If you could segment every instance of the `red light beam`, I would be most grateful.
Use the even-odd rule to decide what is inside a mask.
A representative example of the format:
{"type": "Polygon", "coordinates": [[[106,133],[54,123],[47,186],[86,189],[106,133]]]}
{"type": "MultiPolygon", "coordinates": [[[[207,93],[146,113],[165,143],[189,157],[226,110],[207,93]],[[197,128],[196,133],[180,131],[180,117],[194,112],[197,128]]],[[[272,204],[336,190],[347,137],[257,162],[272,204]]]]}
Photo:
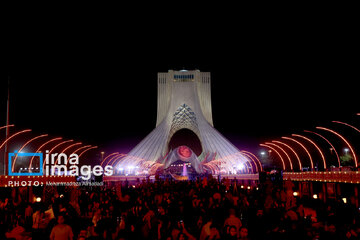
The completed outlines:
{"type": "Polygon", "coordinates": [[[96,147],[98,146],[94,146],[89,148],[88,148],[84,150],[84,151],[80,153],[78,157],[79,157],[79,160],[81,156],[88,151],[92,149],[98,148],[96,147]]]}
{"type": "MultiPolygon", "coordinates": [[[[73,142],[73,140],[67,140],[62,142],[61,142],[54,146],[47,154],[49,157],[49,158],[53,158],[51,156],[51,154],[53,151],[53,150],[62,145],[70,142],[73,142]]],[[[43,161],[43,168],[45,165],[46,161],[43,161]]],[[[50,164],[51,163],[51,159],[49,159],[50,164]]]]}
{"type": "Polygon", "coordinates": [[[112,153],[106,156],[103,160],[100,165],[103,166],[103,163],[110,157],[114,155],[119,154],[119,152],[115,152],[113,153],[112,153]]]}
{"type": "Polygon", "coordinates": [[[251,159],[251,160],[253,163],[255,167],[256,172],[252,172],[254,173],[258,172],[258,168],[256,163],[252,156],[249,154],[245,152],[241,151],[241,153],[250,159],[251,159]]]}
{"type": "Polygon", "coordinates": [[[84,146],[83,146],[73,151],[70,155],[75,154],[79,151],[86,148],[91,147],[91,145],[86,145],[84,146]]]}
{"type": "Polygon", "coordinates": [[[28,132],[32,131],[30,130],[32,129],[28,129],[24,130],[17,132],[10,136],[6,139],[5,139],[1,145],[0,144],[0,149],[10,140],[14,137],[21,134],[28,132]]]}
{"type": "MultiPolygon", "coordinates": [[[[64,152],[70,148],[75,146],[83,144],[80,142],[76,143],[70,145],[63,150],[60,154],[64,153],[64,152]]],[[[57,164],[58,160],[58,158],[57,158],[54,164],[55,166],[57,164]]]]}
{"type": "MultiPolygon", "coordinates": [[[[40,135],[33,138],[26,142],[18,151],[19,154],[27,145],[33,141],[35,141],[37,139],[48,136],[48,134],[42,134],[44,135],[40,135]]],[[[18,155],[17,153],[12,163],[12,172],[14,172],[14,169],[15,165],[18,155]]]]}
{"type": "Polygon", "coordinates": [[[298,141],[292,138],[286,137],[281,137],[284,139],[290,140],[297,143],[298,144],[304,149],[309,157],[311,166],[311,169],[314,169],[313,162],[312,158],[309,152],[303,144],[302,144],[298,141]]]}
{"type": "Polygon", "coordinates": [[[319,152],[321,156],[323,161],[323,165],[325,170],[327,169],[326,162],[325,158],[321,150],[317,145],[315,142],[308,138],[304,136],[296,134],[292,134],[292,136],[294,136],[302,138],[308,141],[316,147],[316,148],[319,152]]]}
{"type": "Polygon", "coordinates": [[[3,126],[0,127],[0,130],[4,128],[7,128],[15,126],[12,124],[11,125],[7,125],[3,126]]]}
{"type": "Polygon", "coordinates": [[[355,167],[357,167],[358,166],[356,154],[355,154],[354,150],[351,145],[342,135],[337,132],[327,128],[321,127],[315,127],[318,129],[324,130],[332,133],[336,135],[344,141],[349,148],[353,155],[355,163],[355,167]]]}
{"type": "Polygon", "coordinates": [[[330,141],[320,134],[318,133],[306,130],[303,131],[306,132],[307,132],[315,134],[322,138],[331,146],[335,153],[338,161],[339,167],[341,166],[340,161],[339,155],[338,154],[335,148],[331,143],[330,141]]]}
{"type": "Polygon", "coordinates": [[[333,121],[331,122],[342,124],[350,127],[354,129],[355,130],[360,133],[360,130],[357,128],[349,124],[343,122],[337,121],[333,121]]]}
{"type": "Polygon", "coordinates": [[[270,146],[265,144],[260,144],[260,146],[266,147],[271,149],[272,150],[276,153],[277,153],[277,154],[281,160],[282,162],[284,172],[285,170],[285,164],[283,159],[279,152],[277,150],[270,146]]]}
{"type": "MultiPolygon", "coordinates": [[[[54,141],[55,141],[63,139],[60,137],[56,137],[58,138],[54,138],[52,139],[47,141],[38,148],[38,149],[34,152],[37,153],[41,150],[41,148],[50,143],[54,141]]],[[[33,156],[30,161],[29,168],[30,169],[31,169],[33,160],[34,160],[34,156],[33,156]]]]}
{"type": "Polygon", "coordinates": [[[302,166],[301,161],[298,155],[294,149],[289,146],[289,145],[284,143],[280,141],[274,141],[276,140],[272,141],[273,142],[280,144],[281,144],[287,147],[293,152],[296,157],[298,161],[299,166],[299,170],[302,171],[302,166]]]}
{"type": "Polygon", "coordinates": [[[289,161],[291,171],[292,169],[293,171],[293,167],[292,162],[290,157],[285,150],[276,144],[268,142],[266,142],[266,144],[274,146],[278,148],[283,152],[284,152],[284,153],[287,157],[289,161]]]}
{"type": "Polygon", "coordinates": [[[255,158],[259,165],[260,166],[260,170],[263,171],[262,165],[260,160],[256,157],[257,156],[252,153],[251,152],[242,150],[241,152],[243,152],[249,154],[255,158]]]}

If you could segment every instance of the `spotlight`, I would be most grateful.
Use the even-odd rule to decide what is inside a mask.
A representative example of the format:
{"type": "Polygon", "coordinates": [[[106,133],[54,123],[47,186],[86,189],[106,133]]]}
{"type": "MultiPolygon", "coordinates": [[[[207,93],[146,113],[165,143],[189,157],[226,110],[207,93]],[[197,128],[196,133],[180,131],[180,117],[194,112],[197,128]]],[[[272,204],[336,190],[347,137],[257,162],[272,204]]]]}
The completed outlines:
{"type": "Polygon", "coordinates": [[[316,194],[314,194],[313,197],[314,199],[318,199],[318,195],[316,194]]]}
{"type": "Polygon", "coordinates": [[[41,202],[41,197],[36,197],[35,201],[37,202],[41,202]]]}

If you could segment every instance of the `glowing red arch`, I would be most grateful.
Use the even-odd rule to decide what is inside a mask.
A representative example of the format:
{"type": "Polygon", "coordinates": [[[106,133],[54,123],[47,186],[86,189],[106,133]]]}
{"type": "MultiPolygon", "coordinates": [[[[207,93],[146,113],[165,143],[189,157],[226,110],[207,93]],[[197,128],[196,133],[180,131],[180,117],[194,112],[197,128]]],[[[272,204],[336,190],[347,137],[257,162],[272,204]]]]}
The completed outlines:
{"type": "Polygon", "coordinates": [[[281,144],[287,147],[293,152],[296,157],[298,161],[300,171],[302,171],[302,164],[300,159],[298,155],[294,149],[289,146],[289,145],[284,143],[280,141],[274,141],[276,140],[272,141],[273,142],[280,144],[281,144]]]}
{"type": "Polygon", "coordinates": [[[283,168],[284,172],[286,168],[285,169],[285,164],[284,160],[278,151],[272,147],[268,145],[264,144],[260,144],[260,146],[266,147],[274,151],[279,157],[282,162],[283,168]]]}
{"type": "MultiPolygon", "coordinates": [[[[62,138],[60,137],[56,137],[58,138],[54,138],[47,141],[38,148],[35,152],[36,153],[38,153],[41,149],[41,148],[50,143],[54,141],[61,140],[62,138]]],[[[34,157],[32,157],[30,161],[29,168],[30,169],[31,169],[33,160],[34,160],[34,157]]]]}
{"type": "MultiPolygon", "coordinates": [[[[68,140],[61,142],[54,146],[47,154],[50,158],[51,156],[51,154],[53,151],[54,150],[58,147],[64,144],[71,142],[73,142],[73,140],[68,140]]],[[[45,166],[46,162],[45,160],[43,163],[43,167],[45,166]]],[[[51,160],[49,159],[50,164],[52,162],[50,162],[51,160]]]]}
{"type": "Polygon", "coordinates": [[[24,133],[32,131],[30,130],[32,129],[27,129],[25,130],[19,131],[13,134],[3,141],[4,142],[0,145],[0,149],[10,140],[16,136],[24,133]]]}
{"type": "Polygon", "coordinates": [[[290,157],[285,150],[278,145],[273,143],[267,142],[266,143],[266,144],[271,145],[280,149],[287,157],[289,161],[291,171],[292,169],[293,171],[293,166],[292,161],[290,157]]]}
{"type": "Polygon", "coordinates": [[[15,126],[13,125],[15,124],[11,124],[9,125],[2,126],[1,125],[0,130],[4,128],[7,128],[15,126]]]}
{"type": "Polygon", "coordinates": [[[355,167],[357,167],[358,166],[357,159],[355,152],[351,145],[342,135],[337,132],[327,128],[321,127],[315,127],[318,129],[324,130],[332,133],[336,135],[344,141],[347,145],[352,153],[352,154],[354,158],[355,163],[355,167]]]}
{"type": "Polygon", "coordinates": [[[292,138],[288,137],[281,137],[284,139],[290,140],[297,143],[298,144],[303,148],[309,157],[310,162],[311,166],[311,169],[314,169],[313,162],[312,158],[309,152],[305,146],[298,141],[292,138]]]}
{"type": "Polygon", "coordinates": [[[252,173],[258,172],[258,168],[256,163],[252,156],[251,155],[247,153],[242,151],[242,154],[246,156],[250,159],[251,159],[251,162],[252,160],[254,167],[255,165],[255,169],[256,171],[252,173]]]}
{"type": "Polygon", "coordinates": [[[81,156],[88,151],[92,149],[98,148],[96,147],[98,146],[94,146],[89,148],[88,148],[84,150],[84,151],[80,153],[78,157],[79,157],[79,160],[81,156]]]}
{"type": "Polygon", "coordinates": [[[258,163],[261,171],[263,171],[262,165],[260,160],[256,157],[257,156],[252,153],[251,152],[242,150],[241,152],[243,152],[249,154],[255,158],[255,159],[258,163]]]}
{"type": "MultiPolygon", "coordinates": [[[[75,146],[83,144],[80,142],[77,143],[75,143],[70,145],[64,149],[62,151],[60,154],[64,153],[64,152],[70,148],[75,146]]],[[[57,165],[58,159],[59,158],[57,158],[54,164],[55,165],[57,165]]]]}
{"type": "Polygon", "coordinates": [[[348,126],[352,128],[358,132],[360,133],[360,130],[357,128],[347,123],[342,122],[338,121],[333,121],[331,122],[342,124],[348,126]]]}
{"type": "Polygon", "coordinates": [[[340,159],[338,154],[335,148],[331,143],[330,141],[320,134],[318,133],[306,130],[303,131],[306,132],[307,132],[315,134],[318,136],[322,138],[331,146],[335,153],[338,161],[339,167],[341,166],[340,159]]]}
{"type": "Polygon", "coordinates": [[[116,154],[109,159],[107,165],[112,165],[113,167],[113,163],[114,163],[116,158],[120,156],[125,156],[121,153],[117,153],[119,154],[116,154]]]}
{"type": "Polygon", "coordinates": [[[119,152],[115,152],[113,153],[112,153],[106,156],[103,160],[100,165],[103,166],[103,164],[110,156],[114,155],[119,154],[119,152]]]}
{"type": "MultiPolygon", "coordinates": [[[[23,145],[18,151],[18,153],[20,153],[27,145],[33,141],[35,141],[37,139],[48,136],[48,134],[42,134],[44,135],[40,135],[33,138],[28,141],[24,144],[23,145]]],[[[15,165],[18,155],[18,154],[16,154],[14,159],[12,163],[12,172],[14,172],[14,169],[15,165]]]]}
{"type": "Polygon", "coordinates": [[[324,170],[328,169],[327,168],[326,161],[324,156],[321,150],[317,145],[317,144],[310,139],[304,136],[297,134],[292,134],[292,136],[294,136],[302,138],[308,141],[316,147],[316,148],[319,152],[322,158],[323,162],[324,170]]]}

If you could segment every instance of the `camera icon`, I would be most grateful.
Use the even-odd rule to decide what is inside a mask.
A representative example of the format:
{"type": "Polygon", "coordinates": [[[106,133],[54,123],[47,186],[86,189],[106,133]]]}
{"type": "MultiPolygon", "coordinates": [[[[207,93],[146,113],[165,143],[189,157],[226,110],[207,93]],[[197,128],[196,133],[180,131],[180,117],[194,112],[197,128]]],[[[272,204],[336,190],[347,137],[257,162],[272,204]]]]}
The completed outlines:
{"type": "Polygon", "coordinates": [[[13,153],[9,153],[8,156],[8,175],[11,176],[42,176],[43,174],[43,153],[23,153],[15,151],[13,153]],[[39,168],[39,172],[12,172],[12,158],[17,155],[19,157],[39,157],[39,163],[40,161],[39,168]]]}

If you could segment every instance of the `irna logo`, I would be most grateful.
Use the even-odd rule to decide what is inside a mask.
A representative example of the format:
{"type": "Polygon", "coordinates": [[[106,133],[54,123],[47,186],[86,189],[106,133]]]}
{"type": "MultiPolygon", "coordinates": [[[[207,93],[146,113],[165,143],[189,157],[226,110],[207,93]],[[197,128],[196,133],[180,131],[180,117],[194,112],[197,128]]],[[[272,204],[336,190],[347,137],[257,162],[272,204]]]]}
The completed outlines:
{"type": "Polygon", "coordinates": [[[50,153],[46,149],[45,160],[43,160],[43,153],[23,153],[15,151],[8,154],[9,162],[8,175],[13,176],[43,176],[45,173],[45,176],[81,176],[85,180],[90,180],[91,175],[98,176],[104,175],[109,176],[113,176],[113,167],[110,165],[106,165],[104,168],[100,165],[96,165],[92,167],[91,165],[83,165],[79,168],[79,156],[73,153],[69,156],[64,153],[59,154],[57,153],[48,154],[50,153]],[[16,155],[19,157],[39,157],[39,167],[37,172],[33,172],[33,171],[29,169],[29,172],[12,172],[12,160],[16,155]]]}

